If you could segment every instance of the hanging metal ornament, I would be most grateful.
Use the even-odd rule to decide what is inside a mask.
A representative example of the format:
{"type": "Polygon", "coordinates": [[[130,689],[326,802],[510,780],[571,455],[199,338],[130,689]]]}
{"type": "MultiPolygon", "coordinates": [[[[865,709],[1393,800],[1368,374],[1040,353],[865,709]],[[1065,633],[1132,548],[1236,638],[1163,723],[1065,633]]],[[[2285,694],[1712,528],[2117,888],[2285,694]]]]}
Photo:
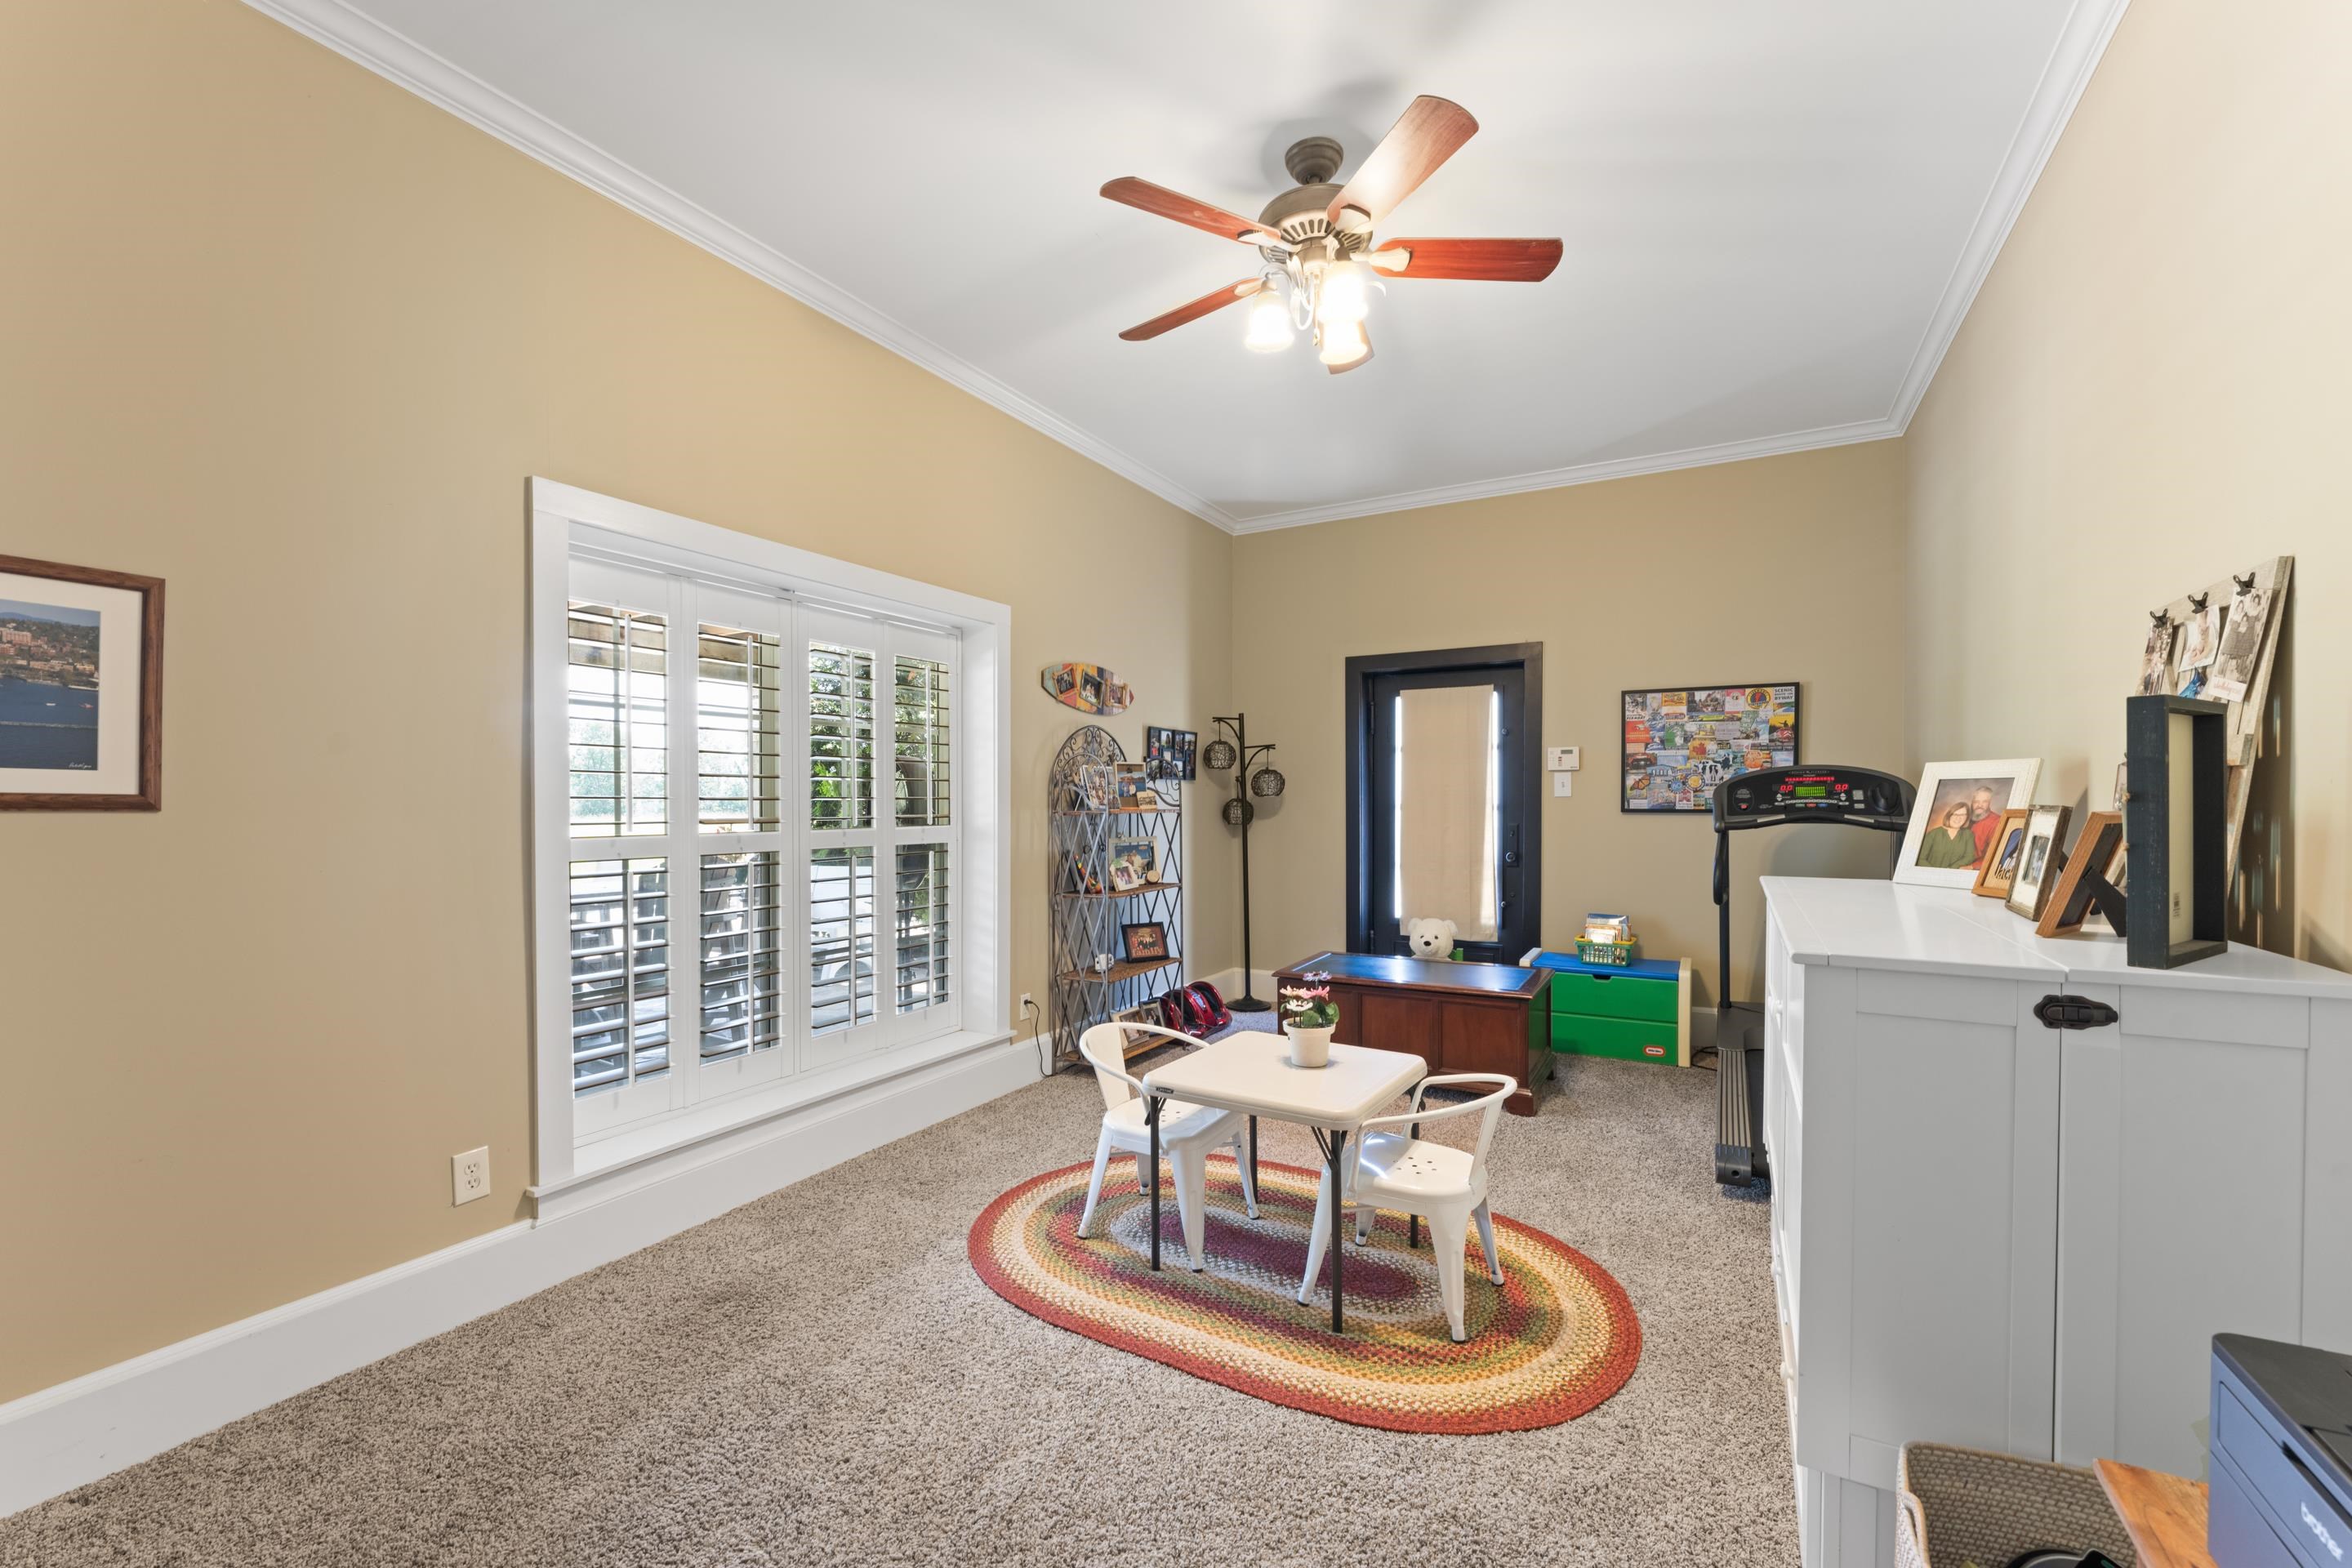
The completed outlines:
{"type": "Polygon", "coordinates": [[[1250,778],[1250,793],[1261,797],[1276,797],[1283,794],[1286,782],[1283,774],[1270,766],[1261,769],[1250,778]]]}
{"type": "Polygon", "coordinates": [[[1232,769],[1238,760],[1235,745],[1222,737],[1212,739],[1202,753],[1202,761],[1210,770],[1222,772],[1232,769]]]}
{"type": "Polygon", "coordinates": [[[1236,796],[1226,801],[1222,809],[1223,819],[1229,826],[1238,827],[1245,826],[1253,821],[1255,814],[1255,807],[1248,800],[1236,796]]]}

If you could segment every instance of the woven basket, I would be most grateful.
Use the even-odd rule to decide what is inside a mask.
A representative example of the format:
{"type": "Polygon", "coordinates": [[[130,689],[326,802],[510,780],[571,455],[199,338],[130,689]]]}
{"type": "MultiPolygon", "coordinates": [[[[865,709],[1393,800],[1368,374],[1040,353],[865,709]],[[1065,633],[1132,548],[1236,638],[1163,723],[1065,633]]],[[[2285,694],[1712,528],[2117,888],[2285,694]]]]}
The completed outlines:
{"type": "Polygon", "coordinates": [[[2002,1568],[2021,1553],[2039,1549],[2100,1550],[2124,1568],[2137,1568],[2130,1540],[2094,1472],[1990,1452],[1930,1444],[1909,1444],[1901,1450],[1895,1562],[1899,1568],[2002,1568]]]}

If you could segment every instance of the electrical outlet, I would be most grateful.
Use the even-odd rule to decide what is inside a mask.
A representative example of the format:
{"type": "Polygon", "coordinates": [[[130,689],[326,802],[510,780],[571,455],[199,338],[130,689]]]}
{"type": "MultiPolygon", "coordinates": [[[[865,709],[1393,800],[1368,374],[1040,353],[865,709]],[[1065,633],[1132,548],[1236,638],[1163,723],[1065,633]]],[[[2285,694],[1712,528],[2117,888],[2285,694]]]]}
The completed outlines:
{"type": "Polygon", "coordinates": [[[1022,993],[1019,998],[1019,1016],[1024,1017],[1035,1008],[1033,994],[1022,993]]]}
{"type": "Polygon", "coordinates": [[[452,1156],[453,1204],[461,1205],[487,1196],[490,1191],[489,1150],[486,1146],[452,1156]]]}

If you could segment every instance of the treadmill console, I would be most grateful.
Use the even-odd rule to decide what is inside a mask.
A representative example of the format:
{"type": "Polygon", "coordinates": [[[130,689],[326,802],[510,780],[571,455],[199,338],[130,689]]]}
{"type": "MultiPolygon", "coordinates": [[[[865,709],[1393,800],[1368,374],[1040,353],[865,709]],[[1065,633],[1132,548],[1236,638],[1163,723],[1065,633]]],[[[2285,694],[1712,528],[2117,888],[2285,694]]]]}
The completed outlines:
{"type": "Polygon", "coordinates": [[[1738,774],[1717,787],[1713,805],[1715,826],[1720,831],[1794,822],[1842,823],[1900,831],[1908,824],[1913,791],[1907,781],[1872,770],[1832,765],[1773,767],[1738,774]]]}

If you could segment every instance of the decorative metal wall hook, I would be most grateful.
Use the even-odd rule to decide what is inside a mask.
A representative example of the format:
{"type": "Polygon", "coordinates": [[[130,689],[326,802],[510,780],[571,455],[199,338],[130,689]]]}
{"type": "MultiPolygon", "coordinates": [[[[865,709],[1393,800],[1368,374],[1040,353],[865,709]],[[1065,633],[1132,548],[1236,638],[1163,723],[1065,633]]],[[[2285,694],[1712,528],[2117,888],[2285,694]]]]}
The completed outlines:
{"type": "Polygon", "coordinates": [[[2160,627],[2169,624],[2168,607],[2163,607],[2149,612],[2153,626],[2160,627]]]}
{"type": "Polygon", "coordinates": [[[2189,604],[2193,613],[2202,613],[2207,607],[2210,594],[2199,594],[2189,595],[2189,604]]]}
{"type": "Polygon", "coordinates": [[[2243,575],[2231,574],[2236,592],[2240,596],[2249,594],[2254,589],[2257,573],[2250,573],[2243,575]]]}

